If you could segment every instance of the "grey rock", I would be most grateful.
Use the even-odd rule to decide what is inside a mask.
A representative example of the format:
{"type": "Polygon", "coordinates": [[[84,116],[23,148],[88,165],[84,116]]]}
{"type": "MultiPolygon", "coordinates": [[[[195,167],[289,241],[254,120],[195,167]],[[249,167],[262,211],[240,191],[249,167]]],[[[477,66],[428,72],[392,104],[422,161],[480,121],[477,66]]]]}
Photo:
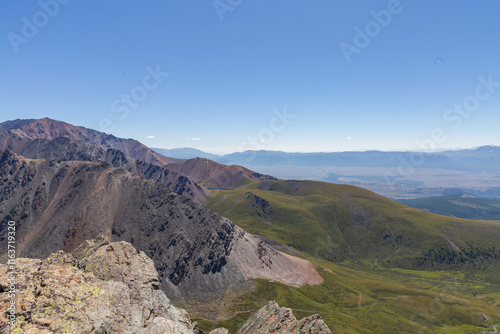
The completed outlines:
{"type": "Polygon", "coordinates": [[[251,317],[236,334],[288,334],[292,333],[297,334],[330,334],[332,333],[319,315],[313,315],[299,321],[295,318],[291,309],[287,308],[281,308],[276,302],[271,301],[251,317]]]}
{"type": "Polygon", "coordinates": [[[209,333],[210,334],[230,334],[230,333],[227,329],[223,328],[218,328],[214,330],[209,333]]]}
{"type": "MultiPolygon", "coordinates": [[[[158,334],[163,333],[192,334],[194,326],[184,310],[174,307],[164,293],[159,289],[158,276],[152,260],[128,243],[120,242],[108,244],[106,238],[100,237],[86,243],[76,249],[77,259],[72,254],[61,251],[52,254],[45,260],[18,258],[16,285],[18,289],[16,297],[17,317],[13,333],[103,333],[158,334]],[[99,248],[94,250],[95,245],[104,244],[99,248]]],[[[10,301],[7,286],[0,286],[0,307],[5,308],[10,301]]],[[[5,283],[10,275],[5,264],[0,266],[0,282],[5,283]]],[[[0,316],[0,332],[6,332],[8,328],[6,316],[3,312],[0,316]]]]}
{"type": "Polygon", "coordinates": [[[110,243],[109,239],[101,233],[97,237],[92,240],[86,240],[78,247],[71,253],[76,260],[79,261],[89,257],[91,255],[97,250],[101,247],[110,243]]]}

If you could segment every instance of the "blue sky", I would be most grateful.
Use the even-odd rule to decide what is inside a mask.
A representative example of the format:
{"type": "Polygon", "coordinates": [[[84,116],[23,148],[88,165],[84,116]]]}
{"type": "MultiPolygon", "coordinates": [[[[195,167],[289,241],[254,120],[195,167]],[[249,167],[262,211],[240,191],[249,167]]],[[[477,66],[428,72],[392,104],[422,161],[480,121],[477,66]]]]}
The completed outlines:
{"type": "Polygon", "coordinates": [[[328,151],[474,147],[489,144],[500,145],[500,43],[499,2],[491,0],[479,2],[461,0],[435,1],[392,0],[388,1],[281,0],[269,1],[230,0],[184,1],[179,0],[145,1],[48,0],[34,1],[6,0],[0,14],[0,105],[1,119],[48,117],[138,140],[152,147],[194,147],[218,154],[245,149],[269,149],[289,151],[328,151]]]}

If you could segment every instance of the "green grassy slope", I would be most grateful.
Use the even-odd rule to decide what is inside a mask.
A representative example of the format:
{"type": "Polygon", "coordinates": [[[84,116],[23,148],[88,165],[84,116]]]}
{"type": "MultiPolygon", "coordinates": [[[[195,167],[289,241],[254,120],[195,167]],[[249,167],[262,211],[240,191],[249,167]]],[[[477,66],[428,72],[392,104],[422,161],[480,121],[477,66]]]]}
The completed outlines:
{"type": "Polygon", "coordinates": [[[279,181],[252,182],[238,189],[213,191],[206,204],[217,212],[227,217],[251,233],[266,236],[318,258],[334,261],[342,261],[350,259],[361,259],[378,260],[385,266],[409,268],[413,269],[426,268],[485,270],[491,264],[500,262],[500,224],[494,222],[474,221],[441,216],[414,209],[393,201],[362,188],[314,181],[279,181]],[[444,252],[443,259],[436,255],[444,252]]]}
{"type": "Polygon", "coordinates": [[[361,188],[313,181],[289,181],[280,180],[247,183],[234,190],[214,190],[206,205],[229,218],[249,232],[271,238],[297,250],[317,267],[325,282],[321,285],[296,288],[262,280],[258,281],[256,291],[227,300],[227,311],[232,317],[214,322],[194,317],[206,330],[224,326],[235,331],[251,314],[271,300],[275,300],[283,306],[292,308],[298,318],[319,312],[334,333],[478,333],[500,322],[500,241],[500,224],[493,222],[473,221],[441,216],[411,208],[361,188]]]}
{"type": "Polygon", "coordinates": [[[455,194],[457,195],[452,195],[404,200],[400,200],[399,202],[408,206],[433,213],[449,216],[472,219],[496,220],[500,220],[500,199],[484,198],[472,196],[455,194]]]}
{"type": "Polygon", "coordinates": [[[276,300],[281,306],[291,308],[298,319],[314,314],[320,314],[334,333],[480,333],[485,329],[500,321],[500,300],[499,287],[469,279],[461,273],[437,271],[436,272],[404,270],[400,269],[362,268],[336,264],[330,262],[312,260],[325,280],[321,285],[296,288],[273,282],[258,280],[256,290],[226,302],[228,314],[233,314],[230,318],[213,322],[194,317],[206,332],[218,327],[226,327],[233,333],[256,311],[270,300],[276,300]]]}

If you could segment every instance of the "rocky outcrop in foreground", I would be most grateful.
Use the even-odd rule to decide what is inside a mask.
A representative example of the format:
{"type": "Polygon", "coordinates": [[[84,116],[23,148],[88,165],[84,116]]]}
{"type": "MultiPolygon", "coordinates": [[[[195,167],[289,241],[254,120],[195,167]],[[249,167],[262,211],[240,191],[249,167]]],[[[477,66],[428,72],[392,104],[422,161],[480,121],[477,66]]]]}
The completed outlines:
{"type": "MultiPolygon", "coordinates": [[[[17,312],[14,333],[137,333],[150,334],[159,333],[192,334],[194,327],[185,311],[172,306],[163,291],[159,289],[158,275],[151,259],[128,243],[124,242],[108,243],[107,239],[99,237],[91,241],[86,241],[72,253],[58,252],[52,254],[45,260],[19,258],[17,264],[16,298],[17,312]]],[[[0,265],[0,308],[5,311],[10,302],[7,284],[8,274],[6,265],[0,265]]],[[[0,315],[0,333],[9,332],[8,321],[3,311],[0,315]]]]}
{"type": "MultiPolygon", "coordinates": [[[[103,234],[90,241],[86,241],[71,253],[60,251],[52,254],[45,260],[21,258],[17,260],[16,297],[16,313],[15,328],[10,328],[6,312],[0,313],[0,333],[26,333],[101,333],[154,334],[158,333],[179,334],[203,333],[190,320],[186,311],[173,306],[159,286],[158,276],[152,260],[125,241],[111,243],[103,234]]],[[[331,333],[321,317],[316,315],[297,321],[290,309],[282,308],[275,302],[270,302],[249,319],[237,334],[280,334],[297,333],[324,334],[331,333]]],[[[9,288],[11,275],[6,265],[1,264],[0,269],[0,308],[6,311],[11,302],[9,288]]],[[[225,328],[213,330],[210,334],[230,334],[225,328]]]]}
{"type": "Polygon", "coordinates": [[[250,318],[236,334],[287,334],[291,333],[300,334],[330,334],[332,333],[319,315],[313,315],[299,321],[295,318],[291,309],[285,308],[281,308],[275,301],[270,302],[250,318]]]}
{"type": "Polygon", "coordinates": [[[214,330],[209,333],[210,334],[230,334],[230,333],[227,329],[223,328],[218,328],[214,330]]]}
{"type": "MultiPolygon", "coordinates": [[[[291,309],[280,307],[275,301],[271,301],[251,317],[236,334],[322,334],[333,334],[319,315],[313,315],[299,321],[295,318],[291,309]]],[[[208,334],[230,334],[225,328],[217,328],[208,334]]]]}

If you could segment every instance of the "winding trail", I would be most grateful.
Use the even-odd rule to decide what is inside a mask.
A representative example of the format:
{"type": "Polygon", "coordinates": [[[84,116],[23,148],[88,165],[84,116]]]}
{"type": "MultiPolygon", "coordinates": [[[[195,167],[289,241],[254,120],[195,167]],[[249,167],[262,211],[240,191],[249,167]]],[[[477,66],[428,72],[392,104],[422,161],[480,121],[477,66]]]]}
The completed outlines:
{"type": "Polygon", "coordinates": [[[485,334],[494,334],[498,333],[498,331],[497,327],[500,327],[500,325],[494,325],[493,328],[494,331],[488,331],[486,330],[481,333],[485,334]]]}
{"type": "Polygon", "coordinates": [[[357,305],[360,309],[362,306],[362,293],[361,291],[356,289],[352,287],[350,287],[337,280],[336,281],[337,283],[352,291],[353,291],[358,294],[358,305],[357,305]]]}

